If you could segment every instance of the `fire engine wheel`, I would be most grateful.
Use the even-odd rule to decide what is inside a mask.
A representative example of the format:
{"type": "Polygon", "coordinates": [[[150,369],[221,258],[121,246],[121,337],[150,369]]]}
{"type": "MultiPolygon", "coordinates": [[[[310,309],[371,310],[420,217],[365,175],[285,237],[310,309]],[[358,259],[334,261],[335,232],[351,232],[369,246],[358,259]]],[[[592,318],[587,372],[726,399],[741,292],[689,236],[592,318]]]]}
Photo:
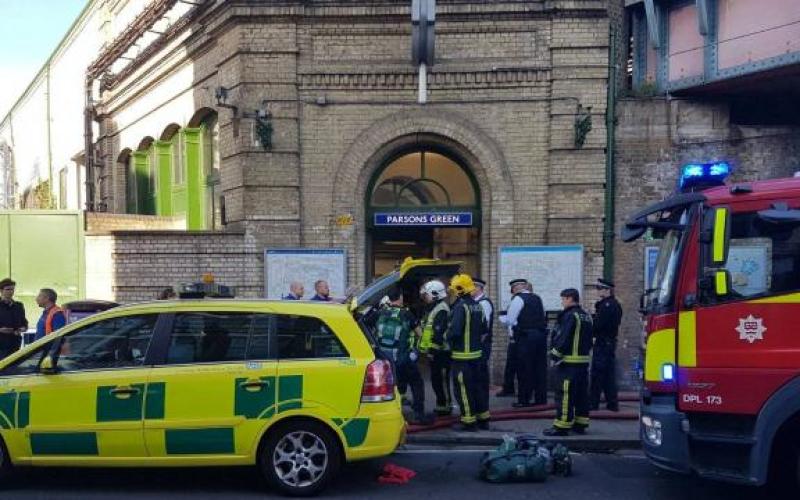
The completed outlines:
{"type": "Polygon", "coordinates": [[[308,420],[292,421],[279,425],[274,429],[269,431],[260,455],[260,467],[267,481],[275,488],[286,494],[293,496],[310,496],[322,491],[336,474],[341,466],[341,456],[336,435],[322,424],[308,420]]]}

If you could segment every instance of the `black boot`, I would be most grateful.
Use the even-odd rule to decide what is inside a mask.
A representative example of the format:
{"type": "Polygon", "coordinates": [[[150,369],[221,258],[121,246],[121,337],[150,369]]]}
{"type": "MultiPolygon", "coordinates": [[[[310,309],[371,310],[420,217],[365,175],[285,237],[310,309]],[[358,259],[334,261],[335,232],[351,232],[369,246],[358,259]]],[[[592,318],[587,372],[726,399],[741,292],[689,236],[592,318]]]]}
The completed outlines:
{"type": "Polygon", "coordinates": [[[477,422],[477,426],[479,430],[490,430],[490,427],[489,420],[480,420],[477,422]]]}
{"type": "Polygon", "coordinates": [[[477,432],[478,428],[476,424],[472,423],[468,424],[459,422],[452,427],[453,430],[459,432],[477,432]]]}
{"type": "Polygon", "coordinates": [[[555,427],[550,428],[546,429],[541,433],[545,436],[555,437],[558,436],[566,436],[570,433],[567,429],[563,429],[555,427]]]}

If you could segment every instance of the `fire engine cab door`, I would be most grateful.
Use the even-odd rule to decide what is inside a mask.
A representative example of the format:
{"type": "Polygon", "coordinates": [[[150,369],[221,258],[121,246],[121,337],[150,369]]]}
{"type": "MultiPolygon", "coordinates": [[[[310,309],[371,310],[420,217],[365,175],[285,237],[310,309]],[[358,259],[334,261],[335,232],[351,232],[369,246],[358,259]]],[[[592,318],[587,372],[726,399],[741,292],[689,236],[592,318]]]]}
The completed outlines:
{"type": "MultiPolygon", "coordinates": [[[[764,215],[771,207],[771,202],[748,202],[731,210],[727,208],[707,208],[703,219],[713,221],[701,231],[697,306],[680,312],[678,324],[679,408],[688,411],[719,412],[755,415],[772,392],[800,372],[800,338],[797,334],[796,323],[800,313],[800,220],[770,221],[764,215]]],[[[800,200],[794,200],[793,206],[800,205],[800,200]]]]}

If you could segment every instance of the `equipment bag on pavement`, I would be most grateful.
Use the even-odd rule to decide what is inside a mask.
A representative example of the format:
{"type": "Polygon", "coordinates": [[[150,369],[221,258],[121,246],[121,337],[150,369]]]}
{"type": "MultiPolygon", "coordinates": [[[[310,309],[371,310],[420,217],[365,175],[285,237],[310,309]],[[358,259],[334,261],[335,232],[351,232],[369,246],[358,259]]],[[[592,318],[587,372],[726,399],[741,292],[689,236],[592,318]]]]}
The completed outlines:
{"type": "Polygon", "coordinates": [[[494,451],[484,454],[481,460],[480,477],[485,480],[493,483],[516,482],[544,482],[549,474],[567,476],[571,474],[571,459],[568,449],[562,445],[549,443],[544,445],[532,435],[522,435],[515,438],[510,436],[504,436],[504,442],[494,451]]]}

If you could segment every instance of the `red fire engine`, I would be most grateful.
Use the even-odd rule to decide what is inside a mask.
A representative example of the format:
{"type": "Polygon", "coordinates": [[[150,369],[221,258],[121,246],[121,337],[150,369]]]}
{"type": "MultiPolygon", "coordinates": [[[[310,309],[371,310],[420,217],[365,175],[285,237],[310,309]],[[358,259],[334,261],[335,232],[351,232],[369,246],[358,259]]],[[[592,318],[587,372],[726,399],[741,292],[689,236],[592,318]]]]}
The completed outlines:
{"type": "Polygon", "coordinates": [[[800,474],[800,178],[723,185],[731,167],[722,162],[684,166],[678,191],[668,199],[645,208],[628,219],[622,232],[623,241],[632,241],[647,234],[662,241],[651,283],[641,299],[645,317],[643,379],[640,428],[644,450],[652,462],[664,468],[721,480],[756,485],[763,484],[777,471],[789,472],[795,482],[800,474]]]}

